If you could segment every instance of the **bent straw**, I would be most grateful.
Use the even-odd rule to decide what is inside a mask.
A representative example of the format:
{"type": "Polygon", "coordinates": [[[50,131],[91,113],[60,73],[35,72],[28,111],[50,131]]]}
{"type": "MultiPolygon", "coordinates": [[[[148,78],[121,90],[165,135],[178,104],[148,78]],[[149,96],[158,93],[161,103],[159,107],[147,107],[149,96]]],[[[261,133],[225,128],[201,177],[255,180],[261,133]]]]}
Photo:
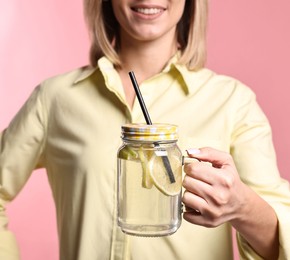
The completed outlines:
{"type": "MultiPolygon", "coordinates": [[[[136,79],[133,71],[130,71],[129,74],[131,81],[135,91],[137,97],[142,110],[144,116],[146,121],[147,125],[152,125],[152,121],[151,120],[147,109],[143,98],[141,93],[136,79]]],[[[162,158],[163,163],[171,183],[175,183],[175,179],[169,160],[167,156],[161,156],[162,158]]],[[[159,146],[159,144],[155,142],[155,146],[159,146]]]]}

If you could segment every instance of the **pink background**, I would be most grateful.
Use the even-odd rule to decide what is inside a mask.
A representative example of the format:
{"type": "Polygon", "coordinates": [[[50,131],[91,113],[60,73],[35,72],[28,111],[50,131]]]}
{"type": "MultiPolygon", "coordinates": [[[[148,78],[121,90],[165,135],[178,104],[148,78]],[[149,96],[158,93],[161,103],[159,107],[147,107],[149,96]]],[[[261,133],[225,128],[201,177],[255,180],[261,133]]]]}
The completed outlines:
{"type": "MultiPolygon", "coordinates": [[[[283,177],[290,180],[289,164],[290,144],[290,125],[287,120],[290,110],[289,91],[290,30],[290,0],[270,1],[261,0],[247,1],[211,0],[210,20],[208,42],[208,67],[220,73],[234,76],[251,87],[257,94],[258,100],[272,124],[274,141],[278,156],[278,163],[283,177]]],[[[87,57],[89,42],[82,14],[82,0],[63,1],[55,0],[8,0],[0,0],[0,129],[4,129],[36,85],[45,78],[67,71],[87,63],[87,57]]],[[[10,218],[10,229],[14,231],[19,242],[23,260],[58,260],[58,250],[56,230],[55,213],[50,190],[43,170],[34,172],[31,178],[25,187],[8,209],[8,214],[10,218]]]]}

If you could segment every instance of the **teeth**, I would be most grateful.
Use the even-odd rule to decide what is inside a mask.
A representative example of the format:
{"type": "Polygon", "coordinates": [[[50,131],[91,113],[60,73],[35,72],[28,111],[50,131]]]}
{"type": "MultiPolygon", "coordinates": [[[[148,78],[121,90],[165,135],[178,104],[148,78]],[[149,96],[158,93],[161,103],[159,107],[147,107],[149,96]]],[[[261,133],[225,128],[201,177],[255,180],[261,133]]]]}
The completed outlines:
{"type": "Polygon", "coordinates": [[[153,8],[137,8],[136,11],[140,13],[147,14],[147,15],[150,14],[150,15],[160,13],[161,11],[161,9],[153,8]]]}

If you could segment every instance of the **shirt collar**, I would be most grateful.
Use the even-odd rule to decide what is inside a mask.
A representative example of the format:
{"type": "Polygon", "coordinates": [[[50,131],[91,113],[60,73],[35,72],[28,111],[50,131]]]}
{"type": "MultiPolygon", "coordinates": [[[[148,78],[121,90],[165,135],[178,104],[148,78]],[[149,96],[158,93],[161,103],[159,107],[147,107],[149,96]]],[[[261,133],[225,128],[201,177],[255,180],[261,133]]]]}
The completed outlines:
{"type": "Polygon", "coordinates": [[[186,93],[187,94],[191,94],[195,92],[200,87],[204,84],[212,77],[214,73],[211,70],[204,68],[197,70],[188,70],[187,66],[182,64],[178,63],[178,60],[182,52],[178,51],[169,61],[165,68],[164,68],[163,72],[170,72],[170,70],[177,70],[180,74],[185,84],[183,84],[184,89],[186,93]]]}
{"type": "Polygon", "coordinates": [[[75,78],[74,84],[76,84],[88,78],[98,70],[101,70],[102,72],[106,71],[110,71],[115,70],[113,64],[104,56],[99,59],[96,67],[88,66],[83,67],[81,72],[76,79],[75,78]]]}
{"type": "Polygon", "coordinates": [[[95,72],[97,68],[96,67],[86,66],[81,69],[82,70],[80,74],[78,76],[73,83],[74,84],[76,84],[84,80],[89,77],[95,72]]]}
{"type": "MultiPolygon", "coordinates": [[[[169,61],[165,67],[162,72],[165,73],[169,73],[173,70],[177,70],[180,74],[185,84],[184,83],[185,92],[188,94],[195,92],[198,88],[204,84],[212,77],[214,73],[206,68],[200,69],[196,71],[189,71],[186,65],[181,64],[177,63],[181,53],[177,52],[169,61]]],[[[95,71],[100,69],[104,76],[104,72],[117,73],[112,63],[105,57],[103,57],[98,60],[98,64],[96,67],[86,66],[83,70],[73,83],[76,84],[90,77],[95,71]]],[[[106,81],[111,81],[108,77],[106,81]]]]}

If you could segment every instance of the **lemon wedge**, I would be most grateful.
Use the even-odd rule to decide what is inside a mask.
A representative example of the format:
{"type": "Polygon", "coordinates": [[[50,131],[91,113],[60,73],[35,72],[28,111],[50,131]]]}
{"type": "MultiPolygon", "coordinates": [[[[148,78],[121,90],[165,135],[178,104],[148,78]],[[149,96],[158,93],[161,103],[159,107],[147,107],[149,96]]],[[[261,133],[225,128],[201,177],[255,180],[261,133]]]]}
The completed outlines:
{"type": "Polygon", "coordinates": [[[118,157],[122,159],[129,160],[137,159],[138,157],[138,153],[132,149],[127,146],[120,149],[118,156],[118,157]]]}
{"type": "Polygon", "coordinates": [[[151,189],[153,186],[153,180],[152,180],[148,166],[148,161],[150,158],[153,152],[149,150],[144,150],[142,146],[141,146],[138,151],[139,157],[141,163],[142,169],[142,187],[149,189],[151,189]]]}

